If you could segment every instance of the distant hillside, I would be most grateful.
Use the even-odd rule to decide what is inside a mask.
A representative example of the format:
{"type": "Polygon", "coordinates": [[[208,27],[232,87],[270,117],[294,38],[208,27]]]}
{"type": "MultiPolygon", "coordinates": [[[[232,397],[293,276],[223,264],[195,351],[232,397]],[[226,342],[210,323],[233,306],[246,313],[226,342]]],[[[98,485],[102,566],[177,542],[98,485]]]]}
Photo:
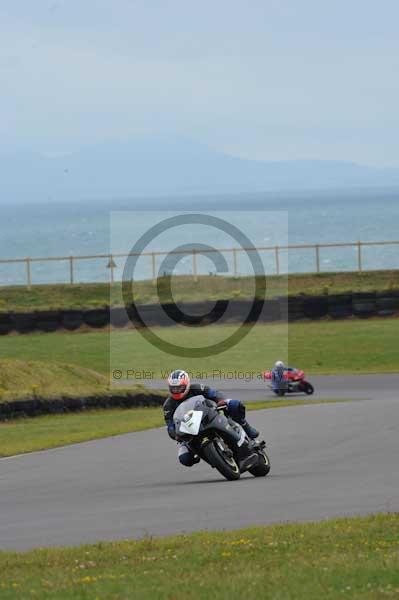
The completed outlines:
{"type": "Polygon", "coordinates": [[[217,193],[274,191],[289,192],[305,190],[325,190],[341,188],[399,187],[399,169],[379,169],[342,161],[302,160],[288,161],[257,161],[241,159],[216,152],[201,145],[183,140],[167,140],[155,137],[137,139],[116,143],[99,144],[66,156],[49,157],[31,154],[0,155],[0,202],[25,201],[39,202],[51,200],[60,201],[86,199],[96,199],[200,193],[217,193]]]}

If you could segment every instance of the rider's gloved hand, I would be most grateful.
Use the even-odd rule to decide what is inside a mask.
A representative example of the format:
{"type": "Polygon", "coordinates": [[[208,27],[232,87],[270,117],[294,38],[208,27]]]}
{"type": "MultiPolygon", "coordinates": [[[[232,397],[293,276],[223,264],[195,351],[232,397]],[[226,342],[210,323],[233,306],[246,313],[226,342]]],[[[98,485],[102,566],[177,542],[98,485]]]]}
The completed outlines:
{"type": "Polygon", "coordinates": [[[171,439],[175,440],[176,438],[176,433],[174,424],[169,424],[167,427],[168,434],[171,439]]]}
{"type": "Polygon", "coordinates": [[[220,410],[227,411],[228,409],[228,405],[226,400],[224,399],[222,399],[217,402],[217,409],[220,410]]]}

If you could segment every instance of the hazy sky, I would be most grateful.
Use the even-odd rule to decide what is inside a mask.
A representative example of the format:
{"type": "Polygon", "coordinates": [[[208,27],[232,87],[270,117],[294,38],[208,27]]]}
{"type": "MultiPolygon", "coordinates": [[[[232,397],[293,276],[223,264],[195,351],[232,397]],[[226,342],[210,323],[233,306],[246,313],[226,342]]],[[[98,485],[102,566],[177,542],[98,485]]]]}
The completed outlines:
{"type": "Polygon", "coordinates": [[[375,165],[399,165],[399,4],[397,0],[336,0],[329,2],[312,0],[85,0],[0,0],[0,150],[23,147],[48,152],[64,152],[88,144],[146,134],[178,135],[198,140],[212,147],[240,156],[265,159],[320,158],[348,159],[375,165]]]}

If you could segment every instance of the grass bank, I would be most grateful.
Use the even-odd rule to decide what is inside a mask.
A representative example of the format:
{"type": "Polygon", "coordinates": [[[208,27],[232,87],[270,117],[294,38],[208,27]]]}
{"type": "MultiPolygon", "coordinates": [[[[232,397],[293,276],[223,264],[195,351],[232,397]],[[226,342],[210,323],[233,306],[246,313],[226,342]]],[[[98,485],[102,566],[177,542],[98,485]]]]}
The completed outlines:
{"type": "MultiPolygon", "coordinates": [[[[24,286],[2,287],[0,293],[0,312],[42,310],[65,308],[94,308],[106,305],[118,305],[121,301],[121,283],[116,283],[111,286],[107,283],[91,283],[93,284],[55,285],[38,285],[29,290],[24,286]]],[[[318,295],[328,293],[377,291],[399,289],[399,270],[386,270],[386,271],[303,274],[294,274],[287,276],[267,275],[267,294],[269,298],[288,294],[293,295],[303,294],[308,295],[318,295]]],[[[172,278],[172,287],[175,301],[186,302],[195,301],[253,297],[253,278],[243,277],[200,276],[196,283],[191,276],[177,276],[172,278]]],[[[159,283],[160,295],[158,297],[157,288],[151,281],[135,282],[135,301],[140,304],[157,303],[165,298],[166,281],[160,277],[159,283]]]]}
{"type": "MultiPolygon", "coordinates": [[[[0,457],[4,457],[29,452],[47,449],[127,433],[163,426],[164,422],[161,408],[151,408],[119,409],[95,410],[71,414],[49,415],[33,418],[21,418],[5,422],[0,422],[0,457]]],[[[320,400],[307,398],[303,399],[256,402],[247,403],[248,410],[254,410],[313,404],[337,402],[342,402],[346,400],[320,400]]]]}
{"type": "Polygon", "coordinates": [[[200,533],[171,537],[89,545],[73,548],[41,549],[25,553],[0,552],[0,593],[2,600],[33,598],[67,600],[111,599],[120,600],[128,598],[177,600],[198,599],[253,598],[291,600],[334,600],[344,598],[351,599],[376,600],[380,598],[397,598],[399,594],[399,514],[387,514],[360,518],[346,518],[315,523],[279,525],[224,532],[200,533]]]}
{"type": "Polygon", "coordinates": [[[0,359],[0,403],[6,401],[22,398],[49,398],[63,396],[84,396],[96,393],[105,393],[108,389],[108,379],[105,375],[78,365],[60,363],[48,361],[44,362],[29,360],[9,359],[0,359]]]}
{"type": "MultiPolygon", "coordinates": [[[[0,337],[0,358],[13,358],[26,361],[32,360],[66,362],[97,371],[105,375],[116,369],[120,369],[124,377],[127,371],[133,371],[132,383],[145,383],[142,373],[148,371],[151,377],[160,378],[168,371],[178,367],[215,377],[215,384],[222,388],[225,384],[224,373],[234,370],[260,372],[271,365],[278,358],[303,368],[311,374],[326,373],[396,372],[399,364],[399,319],[370,319],[283,324],[257,324],[241,342],[214,357],[192,358],[181,358],[172,356],[153,346],[136,330],[107,332],[36,334],[0,337]]],[[[219,326],[158,328],[152,329],[161,337],[179,346],[204,346],[224,340],[236,330],[236,325],[221,325],[219,326]]]]}

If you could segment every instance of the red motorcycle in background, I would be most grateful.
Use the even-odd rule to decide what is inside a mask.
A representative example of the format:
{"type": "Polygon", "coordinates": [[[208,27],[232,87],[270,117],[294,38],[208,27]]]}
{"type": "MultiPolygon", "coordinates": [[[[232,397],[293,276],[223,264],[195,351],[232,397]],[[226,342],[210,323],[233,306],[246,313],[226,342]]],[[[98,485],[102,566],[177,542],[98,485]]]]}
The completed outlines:
{"type": "Polygon", "coordinates": [[[296,368],[288,368],[284,370],[282,379],[277,381],[272,379],[272,371],[265,371],[263,374],[265,381],[270,381],[270,387],[276,395],[283,396],[287,393],[303,393],[310,395],[314,393],[314,388],[312,384],[306,380],[304,371],[296,368]]]}

